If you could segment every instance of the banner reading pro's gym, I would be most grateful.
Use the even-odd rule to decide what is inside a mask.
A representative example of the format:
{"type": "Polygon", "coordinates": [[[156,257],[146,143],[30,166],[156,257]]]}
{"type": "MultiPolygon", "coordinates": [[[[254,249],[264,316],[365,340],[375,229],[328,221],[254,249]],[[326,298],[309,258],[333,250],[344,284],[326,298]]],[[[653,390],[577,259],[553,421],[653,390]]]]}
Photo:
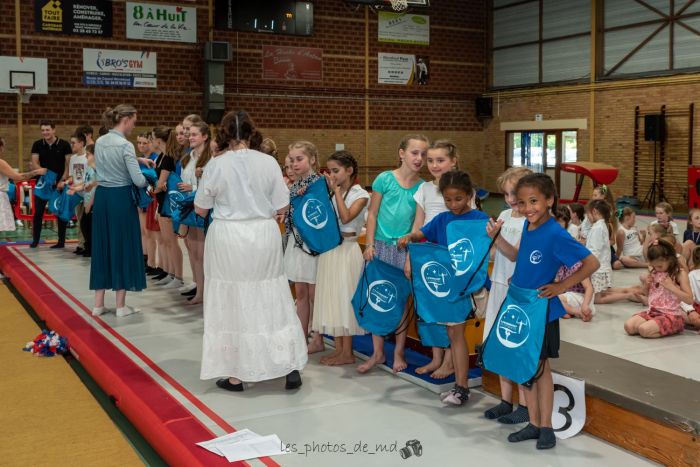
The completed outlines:
{"type": "Polygon", "coordinates": [[[545,328],[548,317],[548,299],[539,297],[539,291],[521,288],[511,283],[508,292],[489,334],[484,340],[481,357],[484,369],[496,373],[520,384],[528,383],[537,373],[541,354],[545,328]]]}
{"type": "Polygon", "coordinates": [[[126,38],[131,39],[197,43],[197,21],[196,8],[174,5],[133,2],[126,2],[126,38]]]}
{"type": "Polygon", "coordinates": [[[461,221],[454,221],[448,224],[447,231],[448,248],[454,273],[454,283],[458,290],[453,299],[459,299],[465,295],[470,295],[483,287],[488,274],[488,258],[491,240],[486,231],[487,220],[465,220],[461,221]]]}
{"type": "Polygon", "coordinates": [[[51,33],[98,36],[103,37],[112,37],[112,0],[36,0],[34,4],[35,12],[35,31],[42,33],[51,33]]]}
{"type": "Polygon", "coordinates": [[[342,238],[335,210],[330,199],[326,179],[322,177],[307,187],[304,195],[293,197],[291,201],[293,208],[292,222],[295,228],[310,251],[319,254],[333,249],[342,243],[342,238]]]}
{"type": "Polygon", "coordinates": [[[374,259],[366,264],[352,300],[352,304],[358,324],[367,331],[373,334],[384,336],[393,333],[400,325],[404,309],[410,293],[410,284],[404,275],[403,271],[378,259],[374,259]]]}
{"type": "Polygon", "coordinates": [[[419,317],[427,323],[459,323],[465,321],[472,309],[472,303],[468,295],[459,296],[460,289],[455,280],[455,271],[452,266],[450,254],[446,247],[431,243],[411,243],[409,247],[415,310],[419,317]]]}
{"type": "Polygon", "coordinates": [[[157,53],[120,50],[96,49],[84,48],[83,53],[83,84],[94,86],[109,86],[133,88],[156,88],[157,82],[157,53]]]}

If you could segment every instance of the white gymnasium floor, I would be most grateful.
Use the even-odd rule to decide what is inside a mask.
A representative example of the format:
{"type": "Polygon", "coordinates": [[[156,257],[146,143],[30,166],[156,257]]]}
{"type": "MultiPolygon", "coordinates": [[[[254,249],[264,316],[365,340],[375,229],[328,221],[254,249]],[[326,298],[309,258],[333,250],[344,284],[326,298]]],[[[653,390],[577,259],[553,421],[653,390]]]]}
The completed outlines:
{"type": "MultiPolygon", "coordinates": [[[[700,366],[696,357],[700,354],[700,334],[688,328],[680,335],[657,339],[646,339],[628,336],[624,331],[623,324],[632,315],[645,309],[642,304],[630,302],[619,302],[614,304],[596,305],[597,313],[592,321],[586,323],[575,319],[562,320],[560,326],[562,340],[627,360],[635,363],[695,380],[700,382],[700,366]]],[[[613,271],[613,286],[620,287],[639,285],[639,276],[647,269],[624,269],[619,271],[613,271]]],[[[639,228],[647,225],[653,218],[645,216],[637,216],[637,224],[639,228]]],[[[685,230],[685,221],[677,221],[680,230],[685,230]]]]}
{"type": "MultiPolygon", "coordinates": [[[[295,444],[299,453],[272,457],[282,466],[402,466],[415,465],[452,466],[472,464],[535,466],[649,465],[647,460],[585,434],[563,441],[553,451],[537,452],[533,441],[512,445],[505,438],[514,429],[483,419],[483,411],[498,402],[495,398],[474,390],[470,402],[463,408],[443,407],[435,394],[412,383],[377,369],[361,377],[352,366],[330,368],[318,364],[319,354],[312,356],[303,374],[303,387],[297,392],[285,392],[283,379],[257,384],[240,393],[231,393],[218,389],[212,381],[199,381],[202,328],[202,308],[185,306],[178,293],[152,287],[142,293],[128,295],[128,304],[142,308],[141,313],[119,319],[112,313],[101,316],[106,322],[203,403],[237,429],[248,428],[262,435],[277,434],[283,442],[295,444]],[[368,454],[303,454],[306,444],[344,443],[347,450],[352,451],[356,443],[367,443],[368,452],[375,452],[377,444],[398,443],[398,448],[417,438],[423,446],[423,456],[403,460],[397,452],[368,454]]],[[[92,295],[88,288],[89,261],[72,255],[72,246],[61,252],[42,247],[36,250],[23,247],[17,248],[87,307],[92,307],[92,295]]],[[[156,373],[97,324],[91,323],[131,357],[217,435],[224,434],[224,430],[183,396],[182,392],[156,373]]],[[[609,339],[595,338],[589,331],[606,323],[602,318],[592,324],[572,322],[564,326],[567,338],[573,338],[581,328],[579,340],[605,343],[609,339]]],[[[650,343],[628,343],[621,336],[608,345],[611,351],[639,352],[650,343]]],[[[113,294],[108,294],[108,306],[114,307],[113,294]]],[[[79,313],[87,322],[94,320],[85,313],[79,313]]],[[[259,461],[252,461],[250,465],[264,465],[259,461]]]]}

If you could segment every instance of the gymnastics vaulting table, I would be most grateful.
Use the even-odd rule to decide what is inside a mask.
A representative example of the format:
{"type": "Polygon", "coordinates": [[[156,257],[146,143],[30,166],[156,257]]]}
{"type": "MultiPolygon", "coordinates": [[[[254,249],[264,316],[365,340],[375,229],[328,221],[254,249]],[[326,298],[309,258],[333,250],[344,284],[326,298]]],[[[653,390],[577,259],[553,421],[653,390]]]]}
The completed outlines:
{"type": "MultiPolygon", "coordinates": [[[[146,439],[170,466],[214,466],[222,465],[250,466],[245,462],[229,463],[224,459],[194,444],[217,436],[142,368],[79,314],[91,315],[91,311],[40,269],[16,247],[0,245],[0,269],[13,286],[49,327],[68,339],[72,353],[146,439]]],[[[196,405],[199,401],[125,339],[120,342],[147,363],[153,370],[175,387],[180,386],[179,392],[196,405]]],[[[236,430],[203,404],[197,406],[223,430],[230,433],[236,430]]],[[[111,334],[121,338],[112,328],[98,317],[90,317],[111,334]]],[[[260,458],[267,467],[279,466],[271,458],[260,458]]]]}
{"type": "Polygon", "coordinates": [[[585,176],[591,178],[594,187],[603,184],[607,185],[613,183],[616,179],[619,173],[618,169],[610,165],[596,162],[584,162],[566,163],[562,163],[560,166],[561,171],[569,172],[577,174],[577,182],[573,199],[569,200],[560,200],[565,203],[571,203],[578,202],[585,176]]]}

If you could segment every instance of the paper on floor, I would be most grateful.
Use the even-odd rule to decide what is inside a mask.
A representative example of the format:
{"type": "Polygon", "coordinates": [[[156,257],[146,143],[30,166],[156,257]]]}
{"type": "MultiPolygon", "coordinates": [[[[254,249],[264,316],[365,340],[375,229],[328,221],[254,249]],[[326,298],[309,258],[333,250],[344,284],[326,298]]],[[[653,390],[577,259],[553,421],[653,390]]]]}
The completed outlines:
{"type": "Polygon", "coordinates": [[[287,454],[281,449],[282,443],[277,435],[261,436],[254,432],[248,429],[243,429],[208,441],[201,442],[196,444],[220,456],[226,457],[229,462],[244,460],[274,455],[287,454]]]}

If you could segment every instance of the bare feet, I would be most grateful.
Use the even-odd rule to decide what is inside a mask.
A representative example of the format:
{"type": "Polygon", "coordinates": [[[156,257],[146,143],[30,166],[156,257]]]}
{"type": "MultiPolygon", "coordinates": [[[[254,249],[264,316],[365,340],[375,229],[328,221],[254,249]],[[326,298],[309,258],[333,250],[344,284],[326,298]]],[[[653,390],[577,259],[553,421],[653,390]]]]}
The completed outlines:
{"type": "Polygon", "coordinates": [[[439,368],[441,366],[442,360],[438,360],[434,359],[426,365],[420,367],[416,369],[416,373],[419,374],[424,374],[428,373],[433,372],[439,368]]]}
{"type": "Polygon", "coordinates": [[[308,345],[307,349],[307,353],[310,354],[321,352],[325,350],[325,347],[322,341],[321,342],[317,342],[312,340],[312,342],[308,345]]]}
{"type": "Polygon", "coordinates": [[[384,354],[377,355],[375,353],[371,358],[362,364],[357,367],[357,371],[362,374],[366,373],[373,368],[376,364],[382,364],[386,361],[384,354]]]}
{"type": "Polygon", "coordinates": [[[329,359],[325,364],[332,366],[337,366],[349,364],[355,364],[355,359],[354,355],[346,355],[340,354],[333,359],[329,359]]]}
{"type": "Polygon", "coordinates": [[[331,361],[338,357],[341,353],[340,349],[336,348],[331,354],[321,357],[320,362],[322,364],[326,365],[330,365],[332,364],[328,362],[331,361]]]}
{"type": "Polygon", "coordinates": [[[196,296],[190,300],[187,301],[188,305],[195,305],[202,304],[203,302],[203,297],[201,297],[197,298],[196,296]]]}
{"type": "Polygon", "coordinates": [[[403,355],[395,355],[394,357],[393,368],[393,372],[396,373],[403,371],[408,367],[407,363],[403,355]]]}
{"type": "Polygon", "coordinates": [[[455,373],[454,372],[454,368],[451,361],[449,363],[446,358],[441,367],[431,374],[430,376],[435,379],[444,379],[455,373]]]}
{"type": "Polygon", "coordinates": [[[572,315],[568,313],[567,313],[561,317],[564,319],[568,319],[572,318],[572,315]]]}

